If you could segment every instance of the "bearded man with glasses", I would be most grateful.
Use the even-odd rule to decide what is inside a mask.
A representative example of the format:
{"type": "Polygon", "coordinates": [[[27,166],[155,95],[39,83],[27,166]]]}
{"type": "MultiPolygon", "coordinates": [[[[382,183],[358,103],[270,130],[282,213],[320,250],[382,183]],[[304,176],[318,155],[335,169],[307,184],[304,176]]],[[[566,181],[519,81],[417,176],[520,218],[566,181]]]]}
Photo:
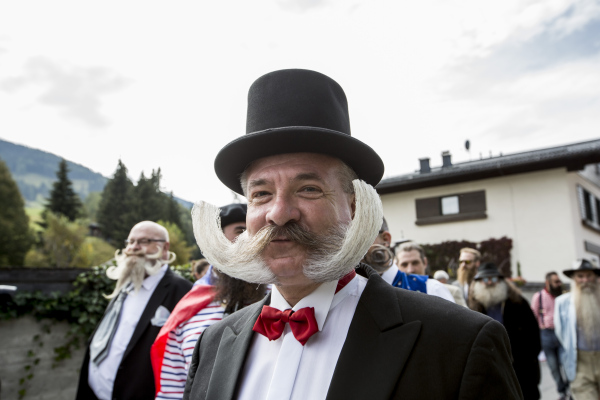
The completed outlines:
{"type": "Polygon", "coordinates": [[[541,343],[538,323],[528,302],[511,282],[505,280],[504,277],[493,263],[484,263],[475,276],[469,292],[468,306],[473,310],[487,315],[504,325],[509,337],[513,359],[513,366],[523,393],[524,399],[540,399],[540,394],[538,387],[540,380],[540,372],[538,356],[541,350],[541,343]]]}
{"type": "Polygon", "coordinates": [[[466,302],[468,300],[469,286],[472,282],[475,275],[480,265],[481,254],[478,250],[471,248],[463,248],[460,250],[459,265],[457,272],[457,280],[453,284],[462,290],[466,302]]]}
{"type": "Polygon", "coordinates": [[[169,251],[170,244],[167,230],[160,225],[150,221],[143,221],[133,226],[122,252],[117,251],[115,257],[117,265],[108,269],[106,273],[109,278],[117,281],[114,291],[108,296],[111,300],[100,323],[93,333],[86,352],[81,371],[76,399],[153,399],[155,395],[153,373],[150,357],[150,349],[158,333],[177,303],[191,288],[192,284],[169,270],[169,264],[175,260],[175,254],[169,251]]]}

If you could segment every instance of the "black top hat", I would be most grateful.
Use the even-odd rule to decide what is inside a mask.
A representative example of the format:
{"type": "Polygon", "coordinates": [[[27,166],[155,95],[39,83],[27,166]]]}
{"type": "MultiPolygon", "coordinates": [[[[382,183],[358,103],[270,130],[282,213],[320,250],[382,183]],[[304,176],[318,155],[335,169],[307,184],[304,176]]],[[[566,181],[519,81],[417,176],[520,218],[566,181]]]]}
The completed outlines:
{"type": "Polygon", "coordinates": [[[246,222],[247,204],[234,203],[221,207],[220,209],[221,227],[223,228],[230,224],[238,222],[246,222]]]}
{"type": "Polygon", "coordinates": [[[503,275],[498,269],[494,263],[489,262],[481,265],[478,269],[478,271],[473,280],[477,280],[488,277],[504,277],[503,275]]]}
{"type": "Polygon", "coordinates": [[[383,175],[384,167],[382,160],[372,148],[351,136],[347,101],[343,89],[332,79],[318,72],[299,69],[288,69],[269,73],[257,79],[249,89],[246,134],[228,144],[220,151],[215,160],[215,171],[220,180],[233,191],[242,194],[239,177],[250,163],[261,158],[279,154],[305,152],[326,154],[340,159],[352,168],[360,179],[374,186],[378,183],[383,175]]]}
{"type": "Polygon", "coordinates": [[[600,269],[594,266],[589,260],[585,259],[577,259],[573,264],[572,269],[562,271],[567,277],[572,278],[575,272],[580,271],[590,271],[594,272],[598,276],[600,276],[600,269]]]}

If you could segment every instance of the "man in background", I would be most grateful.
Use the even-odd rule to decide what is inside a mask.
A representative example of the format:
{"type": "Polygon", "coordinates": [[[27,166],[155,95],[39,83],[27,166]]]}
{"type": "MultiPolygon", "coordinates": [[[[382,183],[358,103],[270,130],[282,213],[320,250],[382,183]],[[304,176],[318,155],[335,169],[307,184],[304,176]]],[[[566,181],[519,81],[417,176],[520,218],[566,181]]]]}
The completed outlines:
{"type": "Polygon", "coordinates": [[[561,371],[562,367],[560,358],[563,351],[562,347],[555,333],[554,315],[555,305],[555,299],[563,293],[562,283],[557,273],[553,271],[546,274],[545,281],[545,288],[533,295],[531,305],[532,310],[537,320],[540,330],[542,348],[544,352],[548,366],[551,372],[561,399],[568,399],[568,381],[563,376],[561,371]]]}
{"type": "Polygon", "coordinates": [[[430,280],[426,275],[427,261],[422,248],[414,243],[408,242],[401,244],[398,252],[395,258],[391,249],[392,237],[387,222],[384,217],[382,226],[375,240],[373,245],[365,258],[365,262],[372,266],[381,276],[383,280],[395,287],[416,291],[443,298],[455,303],[453,296],[441,283],[434,280],[430,280]],[[401,256],[404,267],[397,262],[401,256]],[[384,248],[377,248],[381,246],[384,248]]]}
{"type": "Polygon", "coordinates": [[[206,260],[204,259],[200,259],[192,262],[191,267],[193,276],[196,281],[202,278],[207,272],[209,267],[210,267],[210,263],[206,260]]]}
{"type": "Polygon", "coordinates": [[[564,349],[562,360],[570,386],[572,394],[575,400],[600,398],[600,286],[598,282],[600,275],[600,269],[596,267],[589,261],[585,259],[576,260],[571,269],[562,272],[574,282],[572,291],[557,297],[555,305],[554,316],[555,332],[564,349]]]}
{"type": "Polygon", "coordinates": [[[459,261],[459,266],[457,272],[457,280],[453,284],[461,289],[465,300],[468,300],[469,294],[469,286],[473,280],[474,277],[477,273],[481,260],[481,254],[478,250],[470,248],[464,248],[460,250],[459,261]]]}
{"type": "Polygon", "coordinates": [[[513,366],[523,393],[524,399],[540,399],[540,394],[538,387],[541,378],[538,358],[541,348],[539,328],[534,315],[527,301],[513,284],[505,280],[494,263],[485,263],[479,269],[471,285],[468,304],[471,309],[485,314],[504,325],[509,337],[513,359],[513,366]]]}
{"type": "Polygon", "coordinates": [[[169,235],[165,228],[151,221],[143,221],[133,227],[128,237],[123,253],[116,256],[117,266],[109,268],[106,273],[108,277],[118,281],[112,294],[108,296],[111,300],[101,322],[93,333],[83,361],[76,398],[80,400],[143,399],[154,399],[155,392],[150,354],[150,348],[166,319],[177,303],[189,290],[193,284],[169,270],[168,264],[175,260],[175,255],[169,251],[169,235]]]}

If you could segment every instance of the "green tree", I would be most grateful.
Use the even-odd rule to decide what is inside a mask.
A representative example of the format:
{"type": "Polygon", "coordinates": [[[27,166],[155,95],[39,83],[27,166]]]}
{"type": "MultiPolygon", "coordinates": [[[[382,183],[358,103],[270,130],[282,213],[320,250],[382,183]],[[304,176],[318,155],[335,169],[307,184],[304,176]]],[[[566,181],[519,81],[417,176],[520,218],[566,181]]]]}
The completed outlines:
{"type": "Polygon", "coordinates": [[[97,215],[102,197],[102,192],[90,192],[83,203],[83,207],[84,213],[86,217],[93,221],[97,221],[97,215]]]}
{"type": "Polygon", "coordinates": [[[0,266],[22,266],[25,256],[33,241],[32,235],[29,229],[29,220],[25,212],[23,199],[14,180],[11,175],[9,170],[4,162],[0,159],[0,266]]]}
{"type": "Polygon", "coordinates": [[[153,170],[150,178],[146,178],[143,172],[141,174],[137,184],[134,190],[135,216],[136,222],[148,220],[155,222],[162,219],[166,219],[166,205],[165,196],[160,190],[160,180],[161,178],[160,169],[157,171],[153,170]]]}
{"type": "Polygon", "coordinates": [[[73,221],[78,218],[81,214],[82,203],[78,196],[73,189],[72,184],[68,177],[68,167],[66,162],[63,158],[59,164],[59,168],[56,174],[57,178],[53,185],[47,204],[45,206],[45,212],[51,212],[56,214],[63,215],[71,221],[73,221]]]}
{"type": "Polygon", "coordinates": [[[134,205],[133,200],[134,188],[133,184],[127,175],[127,169],[120,159],[117,168],[112,179],[107,182],[102,193],[102,197],[97,214],[97,221],[100,225],[104,236],[114,245],[121,249],[123,241],[127,238],[131,228],[136,221],[133,211],[134,205]]]}
{"type": "Polygon", "coordinates": [[[174,223],[162,221],[158,221],[158,223],[166,228],[169,234],[170,247],[170,251],[176,254],[177,257],[175,263],[178,265],[187,264],[194,249],[194,247],[188,245],[186,241],[183,233],[179,227],[174,223]]]}

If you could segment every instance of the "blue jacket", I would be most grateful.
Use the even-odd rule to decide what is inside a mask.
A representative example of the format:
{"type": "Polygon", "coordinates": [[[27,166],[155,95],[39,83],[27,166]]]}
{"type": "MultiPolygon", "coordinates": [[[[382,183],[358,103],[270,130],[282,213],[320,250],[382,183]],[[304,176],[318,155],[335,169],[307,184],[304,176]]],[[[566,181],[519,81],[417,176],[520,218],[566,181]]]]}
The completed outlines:
{"type": "Polygon", "coordinates": [[[561,354],[561,361],[565,369],[566,374],[569,381],[575,380],[577,361],[577,342],[575,305],[572,299],[572,293],[566,293],[556,298],[554,314],[555,334],[562,345],[564,350],[561,354]]]}

